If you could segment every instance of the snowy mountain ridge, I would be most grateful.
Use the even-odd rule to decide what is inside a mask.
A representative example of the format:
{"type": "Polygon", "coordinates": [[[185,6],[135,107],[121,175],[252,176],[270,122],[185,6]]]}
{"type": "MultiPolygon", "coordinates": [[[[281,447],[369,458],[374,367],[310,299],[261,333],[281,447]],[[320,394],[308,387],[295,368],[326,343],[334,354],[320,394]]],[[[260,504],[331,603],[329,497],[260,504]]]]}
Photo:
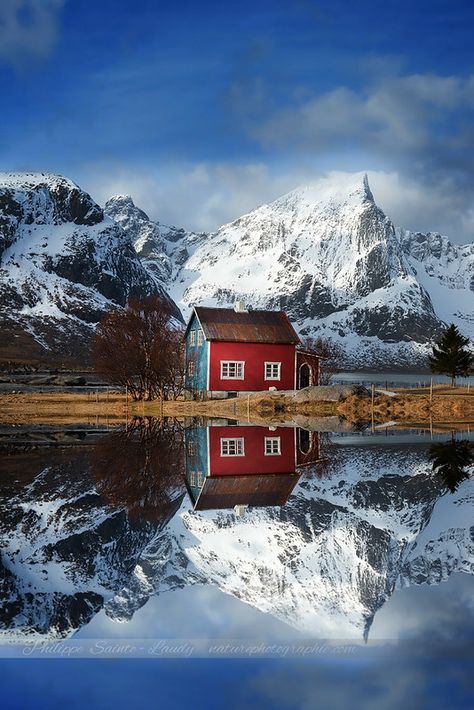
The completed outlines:
{"type": "Polygon", "coordinates": [[[92,331],[108,307],[124,305],[129,297],[158,293],[171,298],[186,319],[194,304],[229,306],[243,299],[252,308],[285,309],[303,337],[322,335],[341,343],[347,353],[345,368],[397,369],[423,367],[432,342],[440,335],[445,323],[455,322],[464,334],[474,339],[474,245],[457,246],[437,233],[414,233],[396,227],[375,202],[366,174],[333,173],[262,206],[209,234],[190,232],[153,221],[124,194],[109,199],[103,210],[73,182],[61,176],[44,173],[4,173],[0,175],[0,322],[4,359],[29,350],[39,353],[85,355],[92,331]]]}
{"type": "MultiPolygon", "coordinates": [[[[241,299],[254,308],[282,308],[286,310],[303,336],[323,335],[341,343],[347,352],[347,366],[384,367],[423,366],[431,343],[440,333],[446,322],[455,321],[467,335],[474,337],[474,245],[459,247],[436,233],[421,234],[398,229],[376,204],[366,175],[334,173],[257,208],[209,235],[181,234],[173,227],[165,252],[171,264],[160,272],[166,287],[187,318],[193,304],[228,306],[241,299]]],[[[136,248],[148,269],[154,269],[163,257],[154,255],[143,224],[134,234],[136,248]]],[[[123,224],[137,209],[129,202],[108,213],[123,224]]]]}
{"type": "Polygon", "coordinates": [[[0,173],[0,298],[2,342],[7,352],[24,354],[27,349],[33,354],[48,352],[54,356],[68,355],[75,356],[85,351],[94,326],[111,305],[124,305],[130,296],[141,297],[155,293],[166,294],[143,266],[134,249],[130,236],[95,203],[90,196],[71,181],[61,176],[47,173],[0,173]]]}

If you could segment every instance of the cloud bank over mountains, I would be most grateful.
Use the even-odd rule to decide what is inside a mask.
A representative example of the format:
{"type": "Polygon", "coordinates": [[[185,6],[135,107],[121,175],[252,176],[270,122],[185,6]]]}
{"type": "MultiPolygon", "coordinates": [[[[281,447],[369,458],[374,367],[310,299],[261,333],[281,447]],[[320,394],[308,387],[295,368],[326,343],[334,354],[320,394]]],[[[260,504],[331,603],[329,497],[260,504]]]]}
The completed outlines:
{"type": "MultiPolygon", "coordinates": [[[[281,195],[301,185],[312,182],[320,176],[347,176],[353,171],[331,170],[320,173],[305,165],[288,167],[286,173],[274,172],[264,162],[241,164],[201,162],[196,164],[172,166],[154,170],[135,166],[100,165],[91,173],[86,171],[76,178],[103,205],[113,194],[128,194],[154,219],[168,224],[181,225],[192,231],[212,231],[263,204],[272,201],[281,195]]],[[[474,211],[470,204],[469,195],[460,193],[449,177],[438,184],[428,184],[395,171],[367,170],[370,184],[377,196],[377,202],[394,223],[415,231],[438,231],[448,236],[454,243],[470,242],[474,233],[474,211]]]]}

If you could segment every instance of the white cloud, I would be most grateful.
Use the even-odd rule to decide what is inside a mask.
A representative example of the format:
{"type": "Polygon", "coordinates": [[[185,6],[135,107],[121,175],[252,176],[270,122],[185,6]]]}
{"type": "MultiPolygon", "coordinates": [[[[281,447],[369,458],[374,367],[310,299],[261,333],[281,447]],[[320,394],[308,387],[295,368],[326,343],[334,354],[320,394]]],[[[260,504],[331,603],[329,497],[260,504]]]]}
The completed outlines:
{"type": "Polygon", "coordinates": [[[408,178],[398,172],[368,171],[371,188],[376,202],[396,225],[415,231],[433,231],[442,233],[456,243],[471,242],[474,237],[474,217],[470,195],[458,190],[455,181],[448,175],[436,182],[424,182],[420,179],[408,178]]]}
{"type": "Polygon", "coordinates": [[[300,184],[316,177],[309,167],[301,166],[276,175],[264,163],[250,163],[239,165],[227,163],[200,163],[193,165],[185,165],[163,168],[159,171],[151,171],[144,168],[110,165],[90,166],[74,176],[77,182],[93,196],[101,205],[114,194],[130,194],[136,205],[142,208],[149,216],[162,222],[198,231],[211,231],[253,209],[263,202],[271,201],[300,184]]]}
{"type": "MultiPolygon", "coordinates": [[[[271,201],[302,184],[308,184],[322,175],[305,163],[291,165],[283,172],[276,172],[263,163],[250,163],[239,165],[228,163],[199,163],[192,165],[170,166],[154,171],[144,167],[106,164],[85,166],[72,177],[101,204],[115,194],[131,194],[137,206],[145,210],[150,217],[165,223],[200,231],[212,231],[263,203],[271,201]]],[[[377,203],[397,226],[420,231],[440,231],[456,242],[472,241],[474,230],[474,214],[469,196],[458,190],[455,180],[447,176],[438,182],[425,182],[421,179],[409,178],[396,171],[368,170],[370,185],[377,203]]],[[[366,165],[358,163],[357,170],[364,170],[366,165]]]]}
{"type": "Polygon", "coordinates": [[[440,139],[440,126],[454,135],[463,115],[462,109],[471,112],[474,105],[474,78],[444,77],[433,75],[411,75],[403,77],[392,77],[357,91],[342,86],[311,98],[299,104],[277,111],[260,125],[254,128],[254,136],[264,145],[279,145],[318,148],[357,142],[361,145],[391,153],[415,149],[419,152],[426,145],[440,139]]]}
{"type": "Polygon", "coordinates": [[[57,39],[59,14],[65,0],[1,0],[0,7],[0,59],[15,66],[23,66],[32,59],[46,57],[51,51],[57,39]]]}

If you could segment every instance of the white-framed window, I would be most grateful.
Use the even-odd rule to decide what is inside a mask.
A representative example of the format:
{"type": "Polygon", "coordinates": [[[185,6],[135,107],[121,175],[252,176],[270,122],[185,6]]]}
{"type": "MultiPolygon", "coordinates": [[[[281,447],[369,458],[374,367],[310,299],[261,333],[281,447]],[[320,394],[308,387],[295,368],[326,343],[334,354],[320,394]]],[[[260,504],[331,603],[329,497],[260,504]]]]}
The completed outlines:
{"type": "Polygon", "coordinates": [[[280,437],[265,437],[264,444],[264,455],[269,456],[281,455],[281,442],[280,437]]]}
{"type": "Polygon", "coordinates": [[[203,344],[204,339],[204,335],[202,330],[200,328],[197,332],[197,345],[200,346],[203,344]]]}
{"type": "Polygon", "coordinates": [[[188,443],[187,450],[188,448],[188,454],[190,457],[194,457],[196,454],[196,449],[195,442],[191,440],[188,443]]]}
{"type": "Polygon", "coordinates": [[[281,362],[265,362],[264,365],[265,380],[273,380],[273,381],[281,379],[281,362]]]}
{"type": "Polygon", "coordinates": [[[221,456],[244,456],[244,438],[220,438],[221,456]]]}
{"type": "Polygon", "coordinates": [[[221,379],[235,379],[244,380],[244,371],[245,361],[220,361],[221,369],[221,374],[220,372],[221,379]]]}
{"type": "Polygon", "coordinates": [[[189,483],[191,487],[202,487],[204,480],[205,476],[203,472],[199,471],[191,471],[190,474],[189,483]]]}
{"type": "Polygon", "coordinates": [[[189,342],[190,346],[195,346],[196,344],[196,335],[197,331],[195,330],[191,330],[190,333],[189,338],[189,342]]]}
{"type": "Polygon", "coordinates": [[[194,376],[195,372],[195,364],[194,360],[190,360],[188,363],[188,374],[190,377],[194,376]]]}

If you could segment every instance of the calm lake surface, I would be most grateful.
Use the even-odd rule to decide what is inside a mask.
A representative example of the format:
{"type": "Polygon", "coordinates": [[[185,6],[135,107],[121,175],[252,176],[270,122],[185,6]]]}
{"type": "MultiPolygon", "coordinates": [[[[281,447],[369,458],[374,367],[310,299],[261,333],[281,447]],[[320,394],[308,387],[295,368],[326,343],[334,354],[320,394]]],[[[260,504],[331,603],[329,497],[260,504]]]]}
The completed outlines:
{"type": "MultiPolygon", "coordinates": [[[[370,385],[373,383],[381,387],[408,387],[429,386],[432,377],[434,384],[451,384],[451,378],[440,375],[432,375],[429,373],[405,373],[383,372],[342,372],[335,374],[332,378],[332,384],[358,383],[366,385],[370,385]]],[[[463,378],[458,378],[455,383],[460,386],[474,385],[474,376],[463,378]]]]}
{"type": "MultiPolygon", "coordinates": [[[[214,419],[209,426],[147,420],[123,430],[95,430],[88,427],[1,428],[0,497],[0,657],[14,666],[18,679],[34,659],[53,658],[71,674],[74,663],[107,664],[107,659],[126,659],[156,672],[170,658],[206,663],[209,683],[217,663],[237,664],[265,707],[303,707],[308,680],[333,693],[336,675],[348,674],[344,692],[354,693],[351,673],[361,667],[358,683],[363,685],[368,671],[416,673],[427,681],[446,657],[471,663],[474,634],[474,491],[472,434],[469,429],[456,435],[392,429],[324,434],[286,426],[260,427],[214,419]],[[296,677],[301,704],[284,694],[296,677]]],[[[387,678],[376,692],[389,692],[387,678]]],[[[399,676],[400,696],[407,688],[399,676]]]]}

